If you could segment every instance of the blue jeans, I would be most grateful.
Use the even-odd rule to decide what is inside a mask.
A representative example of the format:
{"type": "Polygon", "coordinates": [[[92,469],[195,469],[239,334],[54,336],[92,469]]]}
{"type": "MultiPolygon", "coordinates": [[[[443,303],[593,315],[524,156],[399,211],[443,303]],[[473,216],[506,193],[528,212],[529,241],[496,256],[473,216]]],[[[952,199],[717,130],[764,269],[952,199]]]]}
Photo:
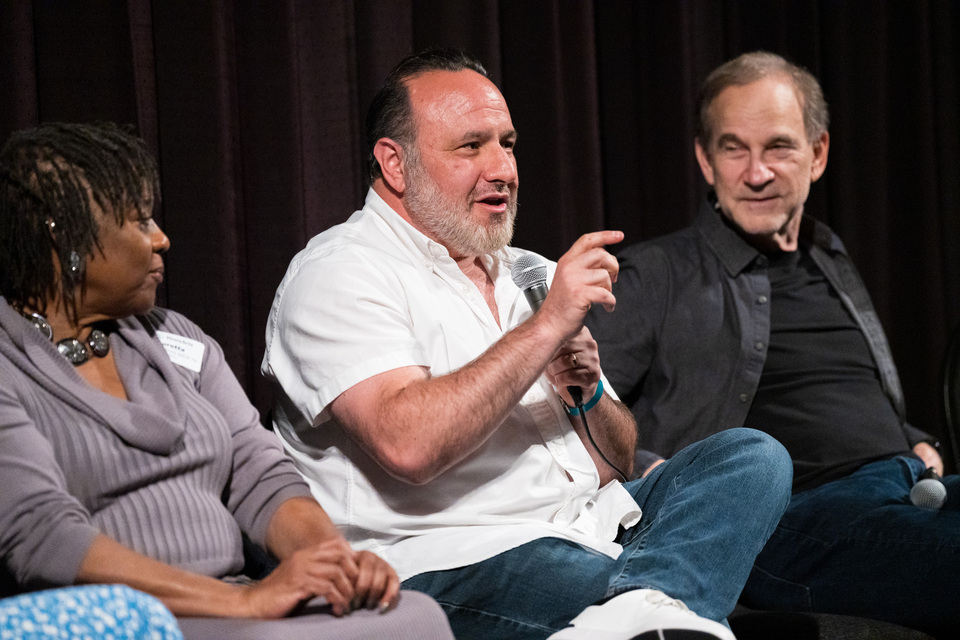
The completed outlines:
{"type": "Polygon", "coordinates": [[[471,566],[421,574],[404,581],[403,588],[427,592],[445,609],[457,639],[543,639],[563,627],[584,608],[631,589],[654,588],[682,601],[703,617],[722,620],[732,611],[756,556],[775,527],[789,499],[793,470],[787,453],[779,443],[761,432],[732,428],[686,448],[642,478],[625,484],[644,512],[639,523],[619,536],[624,551],[615,559],[566,540],[551,538],[538,539],[471,566]]]}
{"type": "Polygon", "coordinates": [[[960,623],[960,475],[944,477],[949,499],[939,511],[912,506],[908,493],[924,469],[924,463],[909,455],[866,464],[850,475],[794,496],[780,524],[759,556],[744,592],[744,603],[756,608],[848,614],[890,621],[938,635],[956,636],[960,623]]]}

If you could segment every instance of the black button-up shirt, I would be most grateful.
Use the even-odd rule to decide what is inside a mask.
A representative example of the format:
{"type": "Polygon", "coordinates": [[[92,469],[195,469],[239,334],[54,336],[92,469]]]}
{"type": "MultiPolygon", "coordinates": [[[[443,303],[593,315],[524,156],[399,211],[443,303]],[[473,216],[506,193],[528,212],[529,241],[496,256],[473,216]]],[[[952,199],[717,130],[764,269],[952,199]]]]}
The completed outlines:
{"type": "MultiPolygon", "coordinates": [[[[613,291],[617,299],[616,310],[610,314],[595,306],[586,322],[598,344],[603,371],[623,402],[629,406],[637,419],[641,445],[636,474],[660,455],[667,458],[687,445],[728,428],[742,426],[750,409],[766,359],[770,330],[770,285],[767,273],[767,258],[729,228],[707,200],[692,227],[630,247],[619,254],[620,272],[613,291]]],[[[901,386],[885,335],[863,282],[838,237],[825,225],[805,216],[801,225],[801,240],[863,332],[875,363],[883,390],[898,415],[910,447],[931,437],[906,423],[901,386]]]]}

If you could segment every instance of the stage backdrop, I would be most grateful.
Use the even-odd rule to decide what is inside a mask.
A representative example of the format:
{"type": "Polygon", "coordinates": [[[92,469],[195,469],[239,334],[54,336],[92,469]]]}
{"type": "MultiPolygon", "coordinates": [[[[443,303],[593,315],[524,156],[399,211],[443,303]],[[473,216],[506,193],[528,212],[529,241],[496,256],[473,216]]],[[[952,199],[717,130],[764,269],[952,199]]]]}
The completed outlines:
{"type": "Polygon", "coordinates": [[[519,135],[517,153],[522,178],[521,207],[515,243],[557,259],[580,233],[603,228],[623,229],[627,244],[677,229],[690,221],[703,188],[692,150],[693,101],[697,85],[712,67],[744,51],[767,48],[806,66],[821,79],[832,113],[830,165],[808,201],[807,214],[828,222],[843,237],[870,289],[899,364],[912,422],[941,434],[939,379],[941,356],[960,311],[960,7],[948,1],[660,0],[322,0],[238,2],[3,0],[0,4],[0,135],[44,121],[112,120],[133,125],[160,159],[163,198],[157,218],[173,241],[160,303],[187,314],[219,340],[240,380],[261,409],[269,403],[269,390],[259,375],[265,317],[288,260],[311,236],[347,218],[362,201],[363,114],[382,77],[402,55],[431,46],[460,46],[482,59],[508,100],[519,135]]]}

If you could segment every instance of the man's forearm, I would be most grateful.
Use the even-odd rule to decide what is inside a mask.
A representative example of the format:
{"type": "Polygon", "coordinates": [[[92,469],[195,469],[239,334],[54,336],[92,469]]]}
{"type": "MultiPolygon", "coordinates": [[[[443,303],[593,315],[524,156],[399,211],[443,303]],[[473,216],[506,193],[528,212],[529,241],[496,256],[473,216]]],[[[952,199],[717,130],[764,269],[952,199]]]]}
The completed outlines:
{"type": "Polygon", "coordinates": [[[453,372],[432,378],[424,376],[389,388],[374,388],[367,398],[364,382],[342,394],[331,406],[334,415],[342,424],[349,425],[350,434],[393,475],[413,483],[427,482],[472,453],[488,439],[540,375],[563,341],[563,336],[553,335],[551,327],[534,316],[506,334],[478,358],[453,372]],[[371,413],[367,408],[374,404],[378,409],[371,413]]]}
{"type": "Polygon", "coordinates": [[[578,416],[571,416],[571,422],[594,461],[600,474],[602,486],[615,479],[627,480],[631,477],[637,438],[636,423],[628,408],[605,393],[603,397],[588,413],[586,417],[591,436],[587,435],[582,419],[578,416]],[[603,455],[625,474],[623,478],[604,460],[603,455]],[[603,456],[598,452],[597,447],[602,451],[603,456]]]}
{"type": "Polygon", "coordinates": [[[616,301],[610,290],[617,271],[616,259],[602,247],[623,240],[620,231],[600,231],[583,235],[558,262],[550,292],[539,311],[528,320],[507,333],[474,361],[446,375],[430,378],[423,369],[387,372],[354,385],[330,404],[331,413],[361,446],[392,476],[414,483],[425,483],[466,457],[488,439],[557,354],[563,344],[582,332],[584,315],[596,303],[612,311],[616,301]]]}

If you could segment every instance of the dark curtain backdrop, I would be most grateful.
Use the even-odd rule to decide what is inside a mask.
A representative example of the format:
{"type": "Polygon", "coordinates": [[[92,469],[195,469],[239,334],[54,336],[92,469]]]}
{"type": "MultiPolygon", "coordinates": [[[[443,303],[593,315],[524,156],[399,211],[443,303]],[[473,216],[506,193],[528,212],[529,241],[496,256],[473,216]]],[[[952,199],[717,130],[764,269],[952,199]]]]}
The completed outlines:
{"type": "Polygon", "coordinates": [[[313,235],[345,219],[362,201],[362,116],[381,79],[402,55],[430,46],[459,46],[481,57],[505,95],[520,134],[521,210],[515,244],[556,258],[582,233],[605,227],[625,230],[627,244],[677,229],[690,221],[704,187],[691,148],[695,88],[713,66],[744,51],[767,48],[808,67],[821,79],[832,113],[832,144],[826,176],[815,186],[806,210],[838,230],[862,272],[888,334],[903,379],[911,421],[941,434],[939,376],[942,351],[960,315],[960,7],[949,1],[731,0],[321,0],[242,2],[0,0],[0,136],[42,121],[107,119],[134,125],[160,159],[163,197],[158,219],[173,242],[160,303],[185,313],[220,341],[235,372],[259,407],[267,406],[270,392],[259,376],[266,314],[289,259],[313,235]]]}

